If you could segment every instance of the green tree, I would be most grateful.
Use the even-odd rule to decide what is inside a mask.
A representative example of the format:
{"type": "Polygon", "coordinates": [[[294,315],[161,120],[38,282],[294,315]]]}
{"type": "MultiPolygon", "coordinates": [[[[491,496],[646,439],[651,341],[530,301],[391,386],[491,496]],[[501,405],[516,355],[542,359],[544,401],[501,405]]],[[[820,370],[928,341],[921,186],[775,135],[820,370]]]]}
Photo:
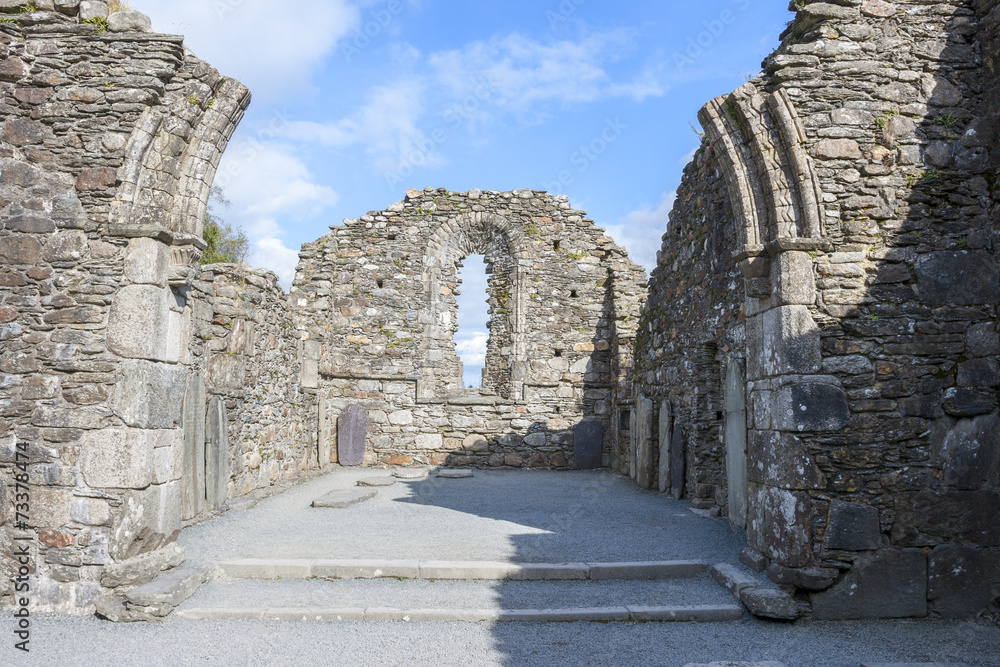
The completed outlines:
{"type": "Polygon", "coordinates": [[[199,263],[203,265],[221,263],[244,264],[249,253],[249,241],[243,230],[239,227],[234,227],[217,214],[217,205],[227,209],[232,207],[221,188],[213,185],[211,189],[208,208],[205,215],[203,237],[208,245],[199,263]]]}

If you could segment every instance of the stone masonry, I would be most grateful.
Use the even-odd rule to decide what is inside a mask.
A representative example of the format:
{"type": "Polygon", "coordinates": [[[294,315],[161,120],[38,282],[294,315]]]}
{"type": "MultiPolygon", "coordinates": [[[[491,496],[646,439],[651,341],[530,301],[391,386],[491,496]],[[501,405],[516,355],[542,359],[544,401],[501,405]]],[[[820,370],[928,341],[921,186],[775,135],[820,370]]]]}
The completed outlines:
{"type": "Polygon", "coordinates": [[[706,137],[680,188],[638,333],[635,398],[666,427],[637,434],[649,443],[635,469],[651,471],[638,481],[688,495],[694,504],[746,527],[750,547],[745,557],[811,606],[816,618],[968,616],[994,609],[1000,594],[1000,444],[997,438],[998,340],[996,316],[1000,275],[995,255],[997,139],[996,73],[998,16],[996,3],[842,0],[803,4],[760,76],[731,94],[711,101],[700,114],[706,137]],[[683,465],[686,473],[670,478],[671,463],[683,465]]]}
{"type": "Polygon", "coordinates": [[[198,266],[208,194],[222,153],[251,98],[247,89],[197,59],[178,36],[155,34],[139,12],[110,13],[104,2],[0,0],[0,369],[0,593],[8,603],[15,526],[12,501],[18,474],[30,481],[33,608],[129,619],[163,617],[170,607],[126,602],[126,593],[184,561],[175,540],[181,528],[336,466],[339,446],[368,466],[609,467],[746,529],[745,563],[763,571],[817,619],[997,614],[1000,595],[1000,336],[997,331],[1000,267],[996,261],[1000,7],[996,0],[802,2],[761,75],[700,111],[705,138],[683,179],[647,293],[646,275],[603,231],[565,199],[537,191],[408,190],[404,201],[332,227],[329,234],[303,247],[292,292],[286,295],[270,272],[229,265],[198,266]],[[461,262],[484,254],[489,272],[490,337],[482,390],[465,390],[454,343],[461,262]]]}

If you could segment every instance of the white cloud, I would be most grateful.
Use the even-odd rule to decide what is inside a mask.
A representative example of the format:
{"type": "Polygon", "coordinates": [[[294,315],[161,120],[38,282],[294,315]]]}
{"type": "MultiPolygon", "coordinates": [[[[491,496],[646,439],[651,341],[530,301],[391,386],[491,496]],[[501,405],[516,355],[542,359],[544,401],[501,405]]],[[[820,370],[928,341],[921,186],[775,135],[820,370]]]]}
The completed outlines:
{"type": "Polygon", "coordinates": [[[548,104],[566,105],[592,102],[607,98],[628,97],[636,101],[665,93],[650,70],[633,81],[619,82],[608,72],[608,65],[634,50],[633,33],[625,29],[610,32],[593,34],[579,41],[564,41],[543,43],[515,33],[502,38],[474,42],[461,49],[437,53],[428,57],[438,83],[448,88],[457,100],[471,95],[486,82],[489,88],[490,102],[523,115],[531,116],[543,113],[548,104]]]}
{"type": "Polygon", "coordinates": [[[477,332],[469,332],[457,338],[456,343],[456,350],[465,365],[480,367],[484,365],[486,356],[489,334],[485,332],[477,332]]]}
{"type": "Polygon", "coordinates": [[[267,98],[308,83],[315,70],[333,50],[339,40],[353,34],[360,24],[360,12],[354,3],[344,0],[297,0],[293,8],[284,7],[269,0],[134,0],[133,6],[151,17],[154,30],[185,35],[185,45],[225,75],[238,78],[257,95],[267,98]]]}
{"type": "Polygon", "coordinates": [[[290,287],[298,259],[298,251],[286,247],[283,239],[285,232],[278,220],[279,215],[282,223],[313,218],[335,204],[340,197],[329,187],[318,183],[303,162],[292,154],[289,147],[276,143],[239,142],[224,154],[216,181],[233,205],[229,210],[219,212],[224,219],[243,228],[251,241],[252,251],[249,259],[250,265],[266,267],[277,273],[284,287],[290,287]]]}
{"type": "Polygon", "coordinates": [[[363,104],[345,118],[323,122],[305,121],[290,123],[284,133],[289,139],[340,148],[362,145],[376,167],[388,175],[403,172],[406,168],[442,166],[447,163],[440,150],[456,127],[488,122],[503,113],[513,114],[523,124],[536,124],[547,117],[552,106],[562,107],[624,97],[637,101],[664,94],[655,74],[648,69],[632,80],[617,82],[607,67],[633,50],[632,32],[620,30],[590,36],[582,40],[544,43],[517,34],[468,44],[461,49],[431,54],[425,58],[409,45],[396,45],[395,69],[399,77],[395,83],[371,88],[363,104]],[[436,124],[433,129],[423,129],[428,116],[426,100],[435,100],[436,124]]]}
{"type": "Polygon", "coordinates": [[[444,162],[435,143],[417,125],[424,111],[421,101],[424,90],[423,84],[416,80],[408,80],[372,89],[365,104],[347,118],[329,123],[306,121],[290,122],[284,133],[288,138],[305,143],[316,143],[326,146],[341,148],[356,145],[363,146],[378,168],[386,172],[397,172],[404,163],[416,166],[441,166],[444,162]]]}
{"type": "Polygon", "coordinates": [[[676,192],[663,194],[661,201],[656,207],[648,206],[629,213],[616,224],[605,226],[607,232],[619,244],[627,249],[632,260],[645,267],[650,272],[656,267],[656,252],[660,249],[662,237],[666,230],[670,212],[674,203],[676,192]]]}

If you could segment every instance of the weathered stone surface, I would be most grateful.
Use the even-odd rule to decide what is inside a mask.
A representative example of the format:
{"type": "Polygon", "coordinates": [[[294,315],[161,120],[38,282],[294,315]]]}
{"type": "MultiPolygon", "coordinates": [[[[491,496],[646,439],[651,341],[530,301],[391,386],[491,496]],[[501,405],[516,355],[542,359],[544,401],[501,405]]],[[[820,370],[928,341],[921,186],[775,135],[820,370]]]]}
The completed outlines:
{"type": "Polygon", "coordinates": [[[895,5],[889,2],[882,0],[866,0],[861,3],[860,11],[865,15],[880,18],[887,18],[895,15],[897,10],[895,5]]]}
{"type": "Polygon", "coordinates": [[[190,563],[169,571],[151,582],[128,591],[126,595],[131,605],[139,607],[149,607],[160,604],[176,607],[194,594],[197,590],[211,575],[213,568],[211,564],[197,563],[190,563]]]}
{"type": "Polygon", "coordinates": [[[152,32],[151,21],[149,17],[141,12],[133,10],[127,10],[113,13],[108,16],[108,30],[112,32],[152,32]]]}
{"type": "Polygon", "coordinates": [[[187,372],[185,368],[175,365],[159,363],[136,359],[128,359],[120,365],[110,403],[112,410],[129,426],[144,429],[170,429],[180,425],[187,372]]]}
{"type": "Polygon", "coordinates": [[[130,239],[125,257],[125,277],[133,283],[165,287],[167,283],[167,275],[170,262],[170,256],[169,247],[158,240],[149,238],[130,239]]]}
{"type": "Polygon", "coordinates": [[[1000,597],[1000,549],[984,549],[973,546],[944,545],[934,548],[929,557],[928,595],[931,610],[945,618],[968,618],[976,615],[1000,597]]]}
{"type": "Polygon", "coordinates": [[[0,237],[0,263],[8,265],[34,265],[40,260],[42,245],[32,236],[13,235],[0,237]]]}
{"type": "Polygon", "coordinates": [[[900,493],[895,500],[896,519],[892,529],[892,543],[901,546],[934,546],[957,540],[986,547],[1000,546],[1000,526],[995,517],[1000,515],[1000,493],[993,492],[949,491],[941,493],[926,491],[900,493]]]}
{"type": "Polygon", "coordinates": [[[213,396],[209,402],[206,433],[206,505],[209,510],[215,509],[225,504],[228,494],[230,452],[229,447],[228,422],[225,400],[219,396],[213,396]]]}
{"type": "Polygon", "coordinates": [[[340,464],[346,466],[358,466],[364,463],[367,446],[368,423],[369,419],[367,411],[359,405],[350,405],[338,416],[338,459],[340,464]]]}
{"type": "Polygon", "coordinates": [[[996,409],[997,399],[995,392],[959,387],[952,387],[945,391],[942,405],[945,412],[955,417],[973,417],[990,413],[996,409]]]}
{"type": "Polygon", "coordinates": [[[205,454],[206,400],[205,386],[199,374],[190,374],[187,380],[182,411],[182,426],[184,433],[184,445],[182,487],[182,500],[181,517],[185,520],[192,519],[204,510],[206,491],[205,467],[206,463],[205,454]]]}
{"type": "Polygon", "coordinates": [[[121,562],[109,563],[101,574],[101,585],[107,588],[116,588],[120,586],[136,586],[150,581],[156,577],[161,571],[179,566],[184,560],[185,548],[174,543],[165,548],[121,562]]]}
{"type": "Polygon", "coordinates": [[[947,433],[943,438],[931,436],[936,456],[945,472],[944,481],[954,488],[967,491],[987,490],[1000,491],[1000,417],[989,415],[970,419],[961,419],[947,433]]]}
{"type": "Polygon", "coordinates": [[[924,552],[918,549],[884,550],[860,556],[851,571],[842,578],[834,587],[812,596],[813,614],[818,620],[841,620],[871,618],[891,618],[924,617],[927,612],[927,558],[924,552]]]}
{"type": "Polygon", "coordinates": [[[830,506],[826,534],[826,545],[828,549],[858,551],[875,550],[881,547],[881,531],[878,508],[839,501],[832,501],[830,506]]]}
{"type": "Polygon", "coordinates": [[[44,261],[52,263],[63,262],[73,262],[86,259],[89,249],[87,237],[82,231],[62,231],[47,239],[42,257],[44,261]]]}
{"type": "Polygon", "coordinates": [[[474,472],[472,470],[464,469],[442,469],[437,472],[437,477],[447,479],[455,479],[470,478],[474,476],[474,472]]]}
{"type": "Polygon", "coordinates": [[[816,144],[813,151],[814,156],[823,159],[845,159],[854,160],[862,158],[860,147],[856,141],[849,139],[824,139],[816,144]]]}
{"type": "Polygon", "coordinates": [[[142,489],[150,486],[153,466],[153,451],[158,436],[155,431],[136,429],[105,429],[87,434],[82,445],[80,467],[85,481],[91,488],[125,489],[142,489]]]}
{"type": "Polygon", "coordinates": [[[321,508],[330,508],[343,509],[359,503],[364,502],[373,498],[378,494],[378,490],[364,489],[349,489],[347,490],[338,490],[332,491],[318,499],[312,501],[312,507],[321,508]]]}
{"type": "Polygon", "coordinates": [[[371,477],[358,480],[357,486],[362,487],[368,487],[379,488],[392,486],[397,483],[395,477],[371,477]]]}
{"type": "Polygon", "coordinates": [[[810,591],[818,591],[826,589],[834,583],[840,574],[840,570],[833,568],[810,567],[800,568],[789,568],[777,563],[771,563],[766,572],[769,579],[777,584],[810,591]]]}
{"type": "Polygon", "coordinates": [[[670,442],[673,419],[672,407],[669,401],[662,401],[660,407],[658,428],[659,448],[658,485],[660,493],[666,493],[670,488],[671,481],[670,458],[670,442]]]}
{"type": "Polygon", "coordinates": [[[1000,301],[1000,269],[992,255],[985,251],[940,251],[925,254],[918,259],[915,266],[920,294],[923,301],[930,305],[971,305],[993,303],[1000,301]]]}
{"type": "Polygon", "coordinates": [[[811,382],[805,380],[782,388],[774,394],[775,403],[772,424],[776,430],[794,432],[837,431],[846,427],[850,422],[850,412],[844,390],[837,386],[823,382],[811,382]]]}
{"type": "Polygon", "coordinates": [[[114,187],[117,182],[116,173],[114,169],[103,167],[97,168],[90,168],[82,170],[76,180],[76,188],[81,191],[96,191],[105,190],[114,187]]]}
{"type": "Polygon", "coordinates": [[[821,369],[820,333],[807,307],[792,305],[771,309],[762,315],[747,318],[747,335],[755,351],[747,357],[747,380],[786,374],[813,374],[821,369]]]}
{"type": "Polygon", "coordinates": [[[740,600],[755,617],[783,620],[794,620],[802,614],[802,610],[794,599],[786,593],[776,589],[754,587],[742,589],[739,595],[740,600]]]}
{"type": "Polygon", "coordinates": [[[749,431],[748,472],[750,481],[778,488],[800,490],[825,488],[825,478],[799,437],[792,434],[775,431],[749,431]]]}
{"type": "Polygon", "coordinates": [[[749,546],[757,551],[790,567],[802,567],[811,561],[811,532],[812,502],[807,494],[751,484],[748,523],[749,530],[748,537],[749,546]]]}
{"type": "Polygon", "coordinates": [[[217,392],[233,392],[242,390],[246,383],[246,361],[240,356],[227,353],[212,355],[208,365],[208,372],[206,376],[206,383],[208,387],[217,392]]]}
{"type": "Polygon", "coordinates": [[[685,490],[686,456],[682,426],[675,420],[670,448],[671,488],[671,494],[676,500],[682,498],[685,490]]]}
{"type": "Polygon", "coordinates": [[[120,356],[132,359],[148,359],[154,361],[177,362],[176,358],[170,359],[168,339],[170,312],[170,291],[155,286],[145,285],[125,286],[116,296],[110,311],[107,333],[107,343],[110,350],[120,356]]]}
{"type": "Polygon", "coordinates": [[[602,460],[604,437],[604,428],[602,423],[597,421],[583,421],[576,425],[573,432],[574,442],[574,466],[578,469],[594,469],[599,468],[603,465],[602,460]]]}

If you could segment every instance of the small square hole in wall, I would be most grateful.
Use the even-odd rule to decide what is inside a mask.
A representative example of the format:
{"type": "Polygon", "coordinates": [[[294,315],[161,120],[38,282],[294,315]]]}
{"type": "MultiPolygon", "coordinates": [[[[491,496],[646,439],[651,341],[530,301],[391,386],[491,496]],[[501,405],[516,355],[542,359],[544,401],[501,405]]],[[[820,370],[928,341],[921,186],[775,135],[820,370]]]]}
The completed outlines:
{"type": "Polygon", "coordinates": [[[554,356],[557,357],[562,357],[563,355],[563,351],[558,349],[554,351],[554,356]]]}
{"type": "Polygon", "coordinates": [[[377,286],[380,290],[381,289],[384,287],[384,281],[383,279],[379,279],[375,282],[377,282],[377,286]]]}
{"type": "Polygon", "coordinates": [[[560,250],[560,246],[561,242],[559,240],[555,240],[554,242],[553,240],[553,249],[556,251],[560,250]]]}
{"type": "Polygon", "coordinates": [[[578,291],[576,290],[571,290],[570,293],[570,297],[573,298],[578,298],[578,291]]]}
{"type": "Polygon", "coordinates": [[[554,410],[555,414],[561,414],[561,409],[559,406],[555,406],[554,410]]]}
{"type": "Polygon", "coordinates": [[[386,238],[390,241],[395,241],[397,237],[397,235],[395,234],[388,234],[386,238]]]}

